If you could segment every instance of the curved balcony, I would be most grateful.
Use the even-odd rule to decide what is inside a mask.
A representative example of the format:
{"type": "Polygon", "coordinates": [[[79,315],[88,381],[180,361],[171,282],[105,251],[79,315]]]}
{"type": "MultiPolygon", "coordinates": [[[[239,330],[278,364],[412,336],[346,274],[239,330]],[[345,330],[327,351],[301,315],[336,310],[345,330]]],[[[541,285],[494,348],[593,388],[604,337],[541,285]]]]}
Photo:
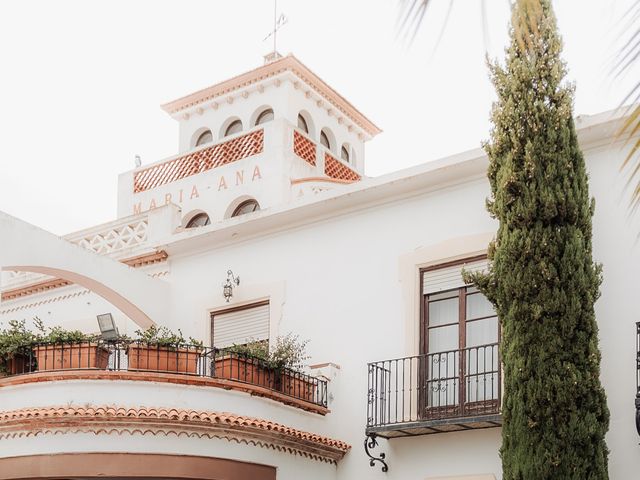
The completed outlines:
{"type": "Polygon", "coordinates": [[[249,393],[255,396],[266,397],[279,402],[323,415],[327,413],[327,381],[287,368],[276,368],[258,358],[213,348],[186,345],[176,348],[151,345],[141,342],[119,341],[115,342],[42,343],[25,346],[5,362],[4,373],[0,373],[0,387],[60,380],[115,380],[153,382],[206,387],[215,387],[249,393]]]}

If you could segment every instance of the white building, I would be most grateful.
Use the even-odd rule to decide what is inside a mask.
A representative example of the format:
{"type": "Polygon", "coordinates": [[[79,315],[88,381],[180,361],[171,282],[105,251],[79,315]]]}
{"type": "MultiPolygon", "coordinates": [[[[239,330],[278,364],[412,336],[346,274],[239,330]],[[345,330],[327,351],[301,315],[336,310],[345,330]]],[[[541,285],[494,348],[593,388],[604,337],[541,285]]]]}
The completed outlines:
{"type": "MultiPolygon", "coordinates": [[[[111,344],[109,363],[102,368],[91,361],[89,349],[65,354],[54,350],[0,380],[0,479],[123,477],[214,479],[500,479],[501,390],[497,320],[485,299],[461,281],[460,268],[482,268],[496,224],[485,211],[487,157],[479,149],[375,178],[365,178],[365,143],[381,130],[292,55],[162,106],[179,124],[180,151],[176,156],[123,173],[118,180],[118,220],[60,238],[0,213],[2,288],[0,321],[41,319],[46,325],[96,332],[96,315],[110,312],[122,334],[157,323],[204,341],[191,372],[186,351],[177,372],[132,367],[132,353],[111,344]],[[221,367],[218,348],[255,339],[272,341],[290,332],[308,340],[309,377],[248,368],[237,359],[221,367]],[[385,453],[386,473],[381,461],[370,461],[363,447],[366,434],[377,434],[378,446],[369,445],[372,457],[385,453]],[[227,300],[222,291],[230,270],[241,280],[227,300]]],[[[601,299],[596,303],[602,353],[602,380],[607,392],[612,424],[608,436],[611,479],[635,479],[640,467],[634,417],[636,339],[635,270],[640,261],[637,217],[629,217],[620,164],[626,153],[614,135],[622,119],[617,113],[577,118],[577,127],[597,205],[594,221],[594,256],[605,267],[601,299]]]]}

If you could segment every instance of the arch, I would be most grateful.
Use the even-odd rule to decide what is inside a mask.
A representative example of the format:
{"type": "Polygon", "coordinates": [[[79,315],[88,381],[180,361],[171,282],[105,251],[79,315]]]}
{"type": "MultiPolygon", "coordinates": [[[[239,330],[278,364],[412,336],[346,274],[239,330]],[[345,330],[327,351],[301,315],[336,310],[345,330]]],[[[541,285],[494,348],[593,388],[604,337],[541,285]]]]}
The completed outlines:
{"type": "Polygon", "coordinates": [[[266,123],[274,119],[275,115],[274,111],[272,107],[268,105],[264,105],[253,111],[255,112],[251,115],[250,122],[250,126],[255,126],[266,123]]]}
{"type": "Polygon", "coordinates": [[[214,142],[213,133],[209,127],[201,127],[195,131],[191,137],[191,141],[189,143],[191,146],[191,148],[202,147],[200,146],[214,142]],[[201,142],[202,137],[208,133],[211,135],[211,139],[203,142],[201,142]]]}
{"type": "Polygon", "coordinates": [[[307,135],[311,138],[315,138],[315,127],[311,115],[305,110],[301,110],[298,114],[297,125],[300,130],[305,131],[301,126],[300,118],[304,121],[307,127],[307,132],[306,130],[307,135]]]}
{"type": "Polygon", "coordinates": [[[322,128],[320,133],[319,140],[320,144],[324,146],[331,152],[335,153],[335,149],[337,145],[335,136],[332,131],[328,127],[322,128]],[[325,143],[325,139],[327,140],[328,146],[325,143]]]}
{"type": "Polygon", "coordinates": [[[260,208],[260,202],[255,198],[248,195],[242,195],[230,203],[225,212],[224,219],[232,218],[238,208],[243,204],[249,201],[255,201],[258,205],[259,210],[260,208]]]}
{"type": "Polygon", "coordinates": [[[340,152],[340,159],[348,163],[353,163],[352,147],[346,142],[342,145],[340,152]]]}
{"type": "Polygon", "coordinates": [[[117,452],[101,453],[79,453],[62,453],[12,457],[0,459],[0,478],[5,480],[28,478],[34,479],[71,478],[79,477],[88,478],[164,478],[199,480],[216,480],[222,478],[268,480],[276,480],[276,467],[262,465],[236,460],[211,457],[150,453],[121,453],[117,452]]]}
{"type": "Polygon", "coordinates": [[[206,211],[199,209],[195,209],[183,216],[181,224],[181,227],[186,229],[187,228],[192,228],[188,226],[195,218],[200,216],[202,215],[206,215],[209,219],[210,221],[210,216],[206,211]]]}
{"type": "Polygon", "coordinates": [[[241,118],[234,116],[227,119],[222,125],[220,132],[219,138],[221,138],[241,132],[243,129],[243,124],[241,118]],[[239,124],[239,129],[237,128],[239,124]]]}
{"type": "Polygon", "coordinates": [[[3,235],[3,247],[0,251],[0,269],[38,273],[54,276],[85,287],[103,298],[117,308],[139,326],[145,329],[157,323],[168,324],[170,286],[166,283],[135,270],[113,259],[99,255],[71,243],[52,234],[4,213],[0,211],[0,229],[3,235]]]}

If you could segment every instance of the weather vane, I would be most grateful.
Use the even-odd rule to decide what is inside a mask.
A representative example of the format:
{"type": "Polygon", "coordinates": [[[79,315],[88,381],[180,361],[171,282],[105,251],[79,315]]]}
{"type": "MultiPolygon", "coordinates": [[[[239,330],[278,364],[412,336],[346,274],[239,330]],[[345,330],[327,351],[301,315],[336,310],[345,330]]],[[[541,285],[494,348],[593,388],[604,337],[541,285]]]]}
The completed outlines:
{"type": "Polygon", "coordinates": [[[288,21],[287,17],[282,12],[278,17],[277,8],[277,0],[274,0],[274,10],[273,25],[273,29],[263,40],[263,42],[273,37],[273,51],[271,55],[275,58],[279,57],[277,50],[277,31],[287,23],[288,21]]]}

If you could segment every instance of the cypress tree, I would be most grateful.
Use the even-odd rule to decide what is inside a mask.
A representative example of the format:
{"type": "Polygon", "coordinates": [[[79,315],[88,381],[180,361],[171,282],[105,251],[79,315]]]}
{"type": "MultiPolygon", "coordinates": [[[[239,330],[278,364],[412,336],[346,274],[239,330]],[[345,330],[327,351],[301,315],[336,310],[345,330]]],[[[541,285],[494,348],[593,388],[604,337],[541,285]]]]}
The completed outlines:
{"type": "Polygon", "coordinates": [[[592,259],[592,217],[595,205],[589,195],[586,168],[578,143],[572,113],[573,87],[562,82],[567,69],[560,57],[562,47],[550,1],[515,0],[512,6],[511,39],[505,65],[491,64],[490,71],[498,98],[492,109],[492,128],[490,141],[484,146],[489,158],[488,176],[492,193],[486,204],[490,214],[499,221],[499,230],[489,249],[490,270],[485,274],[467,275],[494,304],[501,323],[501,348],[504,371],[503,419],[501,455],[504,480],[589,479],[607,479],[607,449],[604,438],[610,421],[605,394],[600,382],[600,357],[594,308],[601,280],[600,268],[592,259]]]}

